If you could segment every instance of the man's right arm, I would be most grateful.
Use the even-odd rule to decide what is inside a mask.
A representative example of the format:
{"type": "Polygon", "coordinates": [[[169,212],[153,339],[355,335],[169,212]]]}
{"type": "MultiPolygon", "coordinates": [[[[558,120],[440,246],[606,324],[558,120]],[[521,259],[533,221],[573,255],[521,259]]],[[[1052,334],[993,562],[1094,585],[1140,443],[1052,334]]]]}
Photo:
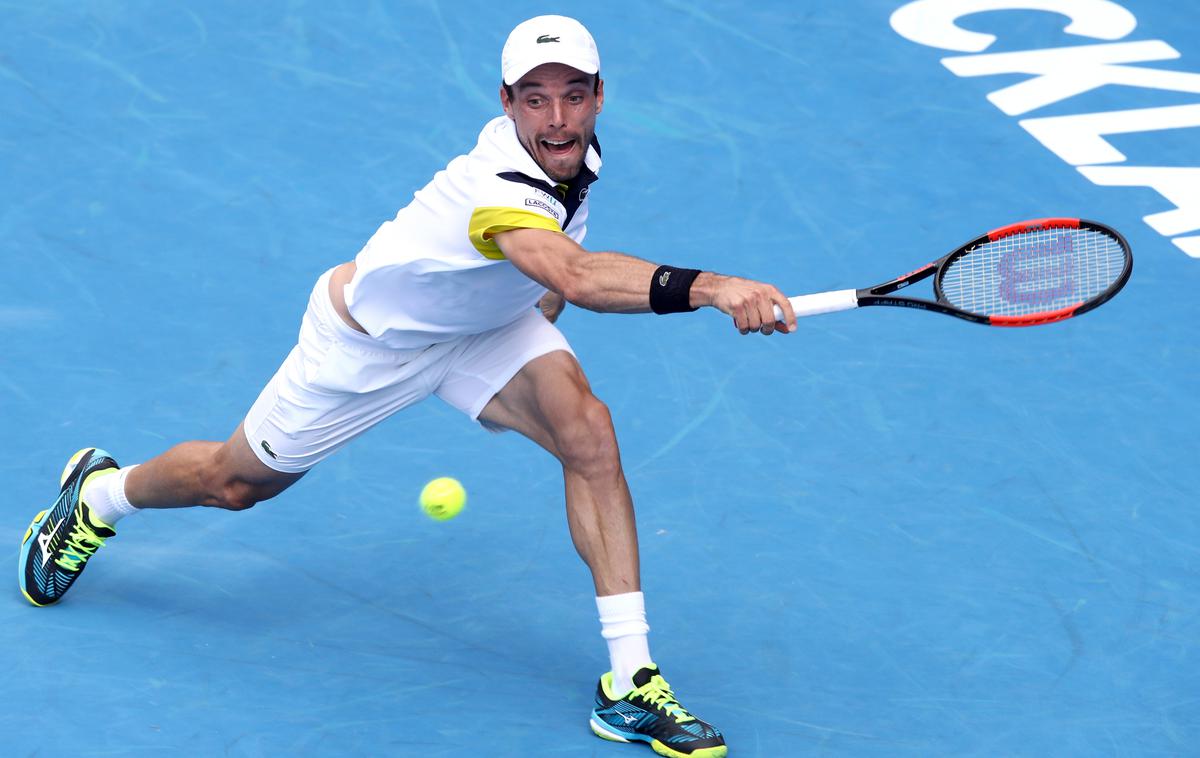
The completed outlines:
{"type": "MultiPolygon", "coordinates": [[[[528,276],[578,306],[599,312],[642,313],[651,311],[650,295],[652,279],[659,265],[639,258],[615,252],[588,252],[566,235],[548,230],[523,228],[505,231],[495,235],[494,240],[509,261],[528,276]]],[[[796,329],[795,317],[786,296],[775,287],[759,282],[702,271],[695,279],[690,289],[689,304],[692,308],[712,306],[730,315],[741,333],[760,331],[768,335],[776,329],[786,332],[796,329]],[[776,304],[785,312],[786,325],[777,325],[772,310],[776,304]]]]}

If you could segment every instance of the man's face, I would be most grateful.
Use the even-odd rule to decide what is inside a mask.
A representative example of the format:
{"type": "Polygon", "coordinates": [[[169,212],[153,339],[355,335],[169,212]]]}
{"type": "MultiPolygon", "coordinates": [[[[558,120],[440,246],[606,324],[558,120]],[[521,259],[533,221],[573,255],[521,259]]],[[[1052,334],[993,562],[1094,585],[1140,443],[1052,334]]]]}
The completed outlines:
{"type": "Polygon", "coordinates": [[[533,69],[512,86],[513,94],[510,98],[505,87],[500,87],[500,98],[506,114],[514,121],[520,142],[543,170],[557,182],[568,182],[579,173],[595,129],[595,121],[603,106],[603,82],[563,64],[547,63],[533,69]]]}

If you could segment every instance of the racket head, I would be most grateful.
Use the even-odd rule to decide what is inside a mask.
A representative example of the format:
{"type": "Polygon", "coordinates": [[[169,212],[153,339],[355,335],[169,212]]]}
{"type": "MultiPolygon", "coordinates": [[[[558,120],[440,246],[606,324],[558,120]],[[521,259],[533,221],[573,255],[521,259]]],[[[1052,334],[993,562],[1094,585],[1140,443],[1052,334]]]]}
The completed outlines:
{"type": "Polygon", "coordinates": [[[1114,229],[1098,222],[1069,218],[1046,218],[1021,222],[996,229],[965,244],[939,262],[934,287],[938,302],[982,319],[994,326],[1029,326],[1055,322],[1085,313],[1112,298],[1127,282],[1132,270],[1132,254],[1128,242],[1114,229]]]}

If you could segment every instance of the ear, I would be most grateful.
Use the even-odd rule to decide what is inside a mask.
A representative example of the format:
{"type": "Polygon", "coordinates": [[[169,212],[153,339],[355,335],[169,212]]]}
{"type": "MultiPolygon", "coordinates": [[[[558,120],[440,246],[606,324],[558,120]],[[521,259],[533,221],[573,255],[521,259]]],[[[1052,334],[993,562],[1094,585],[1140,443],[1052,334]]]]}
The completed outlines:
{"type": "Polygon", "coordinates": [[[596,90],[596,108],[595,110],[596,114],[601,113],[604,101],[604,81],[601,79],[597,79],[596,90]]]}
{"type": "Polygon", "coordinates": [[[510,119],[515,121],[513,110],[513,104],[508,95],[508,91],[502,82],[499,88],[499,96],[502,107],[505,113],[510,119]]]}

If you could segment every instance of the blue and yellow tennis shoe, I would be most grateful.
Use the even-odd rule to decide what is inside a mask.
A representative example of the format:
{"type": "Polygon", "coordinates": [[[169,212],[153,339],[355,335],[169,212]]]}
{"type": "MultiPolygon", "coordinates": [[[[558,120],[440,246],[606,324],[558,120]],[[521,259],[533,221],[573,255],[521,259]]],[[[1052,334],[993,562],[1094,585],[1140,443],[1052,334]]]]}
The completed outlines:
{"type": "Polygon", "coordinates": [[[70,587],[98,548],[116,533],[112,528],[96,519],[82,497],[83,486],[96,478],[116,473],[119,465],[107,452],[94,448],[86,448],[77,452],[68,462],[60,479],[60,494],[53,506],[38,513],[23,537],[19,559],[19,585],[24,596],[34,605],[45,606],[57,602],[70,587]]]}
{"type": "Polygon", "coordinates": [[[612,673],[606,673],[600,679],[590,723],[593,733],[604,739],[621,742],[640,741],[649,743],[657,754],[674,758],[724,758],[727,754],[724,738],[719,730],[687,712],[677,700],[655,664],[651,664],[633,673],[634,689],[622,695],[612,692],[612,673]]]}

